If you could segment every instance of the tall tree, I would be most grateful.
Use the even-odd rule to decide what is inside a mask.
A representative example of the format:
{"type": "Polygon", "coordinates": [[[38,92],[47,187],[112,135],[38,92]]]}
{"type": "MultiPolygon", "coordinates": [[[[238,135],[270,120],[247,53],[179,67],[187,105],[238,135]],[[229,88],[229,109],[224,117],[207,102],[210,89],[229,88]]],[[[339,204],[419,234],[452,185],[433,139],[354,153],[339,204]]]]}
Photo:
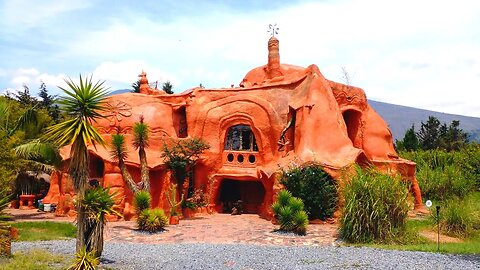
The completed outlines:
{"type": "Polygon", "coordinates": [[[426,123],[425,124],[422,120],[421,124],[421,128],[417,134],[421,147],[425,150],[436,149],[438,146],[440,121],[435,117],[430,115],[426,123]]]}
{"type": "Polygon", "coordinates": [[[401,150],[405,150],[410,151],[417,150],[419,147],[419,142],[415,132],[415,128],[413,124],[412,127],[406,131],[404,137],[401,141],[397,141],[397,147],[401,150]]]}
{"type": "Polygon", "coordinates": [[[133,142],[133,146],[138,150],[139,154],[141,174],[141,180],[143,187],[142,189],[150,192],[150,185],[149,172],[147,158],[145,150],[149,145],[149,134],[150,132],[149,127],[145,122],[144,124],[144,119],[143,114],[140,118],[140,122],[135,123],[133,129],[133,133],[134,137],[133,142]]]}
{"type": "Polygon", "coordinates": [[[30,91],[28,86],[25,84],[23,84],[23,91],[18,91],[18,92],[14,94],[14,98],[22,104],[22,105],[27,107],[36,105],[38,102],[35,98],[30,95],[30,91]]]}
{"type": "Polygon", "coordinates": [[[70,118],[48,128],[44,136],[45,139],[54,141],[57,145],[61,146],[71,144],[70,155],[69,174],[73,182],[77,197],[77,239],[76,248],[77,252],[86,247],[90,240],[87,234],[85,206],[81,203],[84,199],[88,184],[89,166],[89,155],[87,146],[91,143],[96,147],[96,144],[105,145],[104,139],[92,124],[97,119],[102,117],[101,112],[105,110],[104,101],[107,95],[107,90],[103,87],[104,82],[100,82],[92,83],[92,77],[87,76],[84,80],[80,74],[80,80],[78,85],[70,78],[65,80],[69,88],[59,88],[67,95],[59,99],[61,107],[70,118]]]}
{"type": "Polygon", "coordinates": [[[57,124],[60,120],[61,116],[59,107],[56,103],[55,105],[56,96],[49,95],[46,85],[42,80],[40,86],[38,96],[42,99],[39,103],[40,107],[41,107],[47,110],[49,115],[53,118],[53,119],[57,124]]]}
{"type": "Polygon", "coordinates": [[[441,138],[445,143],[444,148],[448,151],[453,151],[458,150],[463,147],[468,143],[468,134],[458,127],[460,126],[460,120],[453,120],[449,126],[446,132],[441,134],[441,138]]]}
{"type": "Polygon", "coordinates": [[[132,92],[135,93],[140,93],[140,80],[138,80],[132,84],[132,88],[133,88],[132,92]]]}
{"type": "Polygon", "coordinates": [[[167,82],[164,82],[162,86],[162,90],[166,92],[168,94],[174,94],[173,89],[172,91],[173,87],[173,86],[170,81],[165,81],[167,82]]]}
{"type": "Polygon", "coordinates": [[[112,135],[112,139],[110,147],[110,153],[113,160],[117,162],[121,172],[123,178],[129,188],[134,194],[138,192],[139,189],[133,179],[126,166],[125,162],[127,158],[127,149],[125,145],[125,136],[117,131],[117,134],[112,135]]]}

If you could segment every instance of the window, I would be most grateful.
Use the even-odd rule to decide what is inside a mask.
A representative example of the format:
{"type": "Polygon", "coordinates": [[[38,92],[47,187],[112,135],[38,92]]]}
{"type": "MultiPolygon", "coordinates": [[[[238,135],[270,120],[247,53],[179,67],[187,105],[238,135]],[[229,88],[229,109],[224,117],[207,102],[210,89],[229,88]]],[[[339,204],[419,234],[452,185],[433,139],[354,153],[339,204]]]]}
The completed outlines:
{"type": "Polygon", "coordinates": [[[249,126],[245,125],[236,125],[231,127],[228,131],[225,143],[224,150],[245,151],[258,151],[258,147],[256,142],[255,137],[249,126]]]}

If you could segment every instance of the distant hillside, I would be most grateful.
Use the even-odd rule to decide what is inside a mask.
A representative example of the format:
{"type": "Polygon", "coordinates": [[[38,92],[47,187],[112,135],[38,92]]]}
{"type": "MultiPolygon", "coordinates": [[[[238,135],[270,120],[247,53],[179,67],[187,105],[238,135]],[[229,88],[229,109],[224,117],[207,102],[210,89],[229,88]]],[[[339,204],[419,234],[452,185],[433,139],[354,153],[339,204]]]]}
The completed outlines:
{"type": "Polygon", "coordinates": [[[393,135],[394,139],[402,139],[407,129],[408,129],[414,124],[417,132],[421,125],[421,121],[426,122],[429,116],[433,116],[439,119],[440,122],[449,124],[454,120],[459,120],[461,129],[470,134],[470,138],[479,141],[480,137],[480,118],[443,113],[399,105],[397,105],[370,100],[368,102],[381,117],[386,121],[390,128],[393,135]]]}
{"type": "Polygon", "coordinates": [[[124,93],[132,92],[132,89],[117,89],[119,90],[115,90],[109,93],[109,95],[123,94],[124,93]]]}

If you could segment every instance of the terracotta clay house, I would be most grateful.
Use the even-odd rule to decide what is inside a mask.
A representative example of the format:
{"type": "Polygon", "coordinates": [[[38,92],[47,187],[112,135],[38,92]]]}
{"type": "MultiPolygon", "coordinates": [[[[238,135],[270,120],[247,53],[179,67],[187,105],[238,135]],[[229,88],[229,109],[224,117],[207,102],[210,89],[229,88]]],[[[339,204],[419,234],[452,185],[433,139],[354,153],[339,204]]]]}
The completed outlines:
{"type": "MultiPolygon", "coordinates": [[[[108,97],[109,112],[96,125],[108,142],[118,126],[126,133],[129,154],[127,162],[128,168],[136,181],[141,180],[138,155],[131,143],[133,125],[142,116],[151,129],[150,147],[146,149],[150,174],[153,206],[169,209],[165,194],[170,187],[172,180],[161,156],[163,142],[173,139],[201,138],[211,146],[202,156],[195,167],[194,180],[195,187],[213,191],[209,204],[221,213],[226,200],[242,199],[245,212],[256,213],[267,218],[272,217],[270,207],[279,188],[278,177],[281,167],[286,168],[293,162],[315,162],[321,164],[328,173],[338,180],[342,169],[356,163],[373,165],[382,170],[400,173],[405,180],[411,181],[416,208],[421,207],[421,195],[415,175],[415,163],[399,158],[394,149],[391,134],[385,122],[368,104],[365,93],[362,89],[328,80],[322,74],[316,65],[302,67],[280,63],[279,42],[274,36],[268,42],[268,64],[250,70],[237,87],[213,89],[197,87],[178,94],[171,95],[150,87],[145,72],[140,75],[140,93],[125,93],[108,97]]],[[[103,186],[110,186],[124,197],[118,204],[126,215],[131,212],[132,194],[125,185],[119,170],[107,149],[89,147],[91,156],[90,177],[98,179],[103,186]]],[[[74,195],[71,182],[64,171],[52,174],[51,187],[43,203],[57,203],[59,213],[66,213],[73,208],[71,203],[74,195]]],[[[68,159],[68,149],[63,149],[63,156],[68,159]]]]}

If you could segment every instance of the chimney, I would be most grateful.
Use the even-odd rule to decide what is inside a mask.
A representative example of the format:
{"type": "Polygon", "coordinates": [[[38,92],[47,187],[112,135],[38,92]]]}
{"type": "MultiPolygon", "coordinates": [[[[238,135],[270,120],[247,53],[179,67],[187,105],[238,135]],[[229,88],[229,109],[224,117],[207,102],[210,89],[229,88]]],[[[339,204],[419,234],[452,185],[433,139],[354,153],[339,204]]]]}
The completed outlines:
{"type": "Polygon", "coordinates": [[[280,63],[279,44],[279,40],[274,36],[273,36],[269,39],[268,44],[268,57],[267,74],[269,79],[271,79],[283,75],[280,68],[280,63]]]}

